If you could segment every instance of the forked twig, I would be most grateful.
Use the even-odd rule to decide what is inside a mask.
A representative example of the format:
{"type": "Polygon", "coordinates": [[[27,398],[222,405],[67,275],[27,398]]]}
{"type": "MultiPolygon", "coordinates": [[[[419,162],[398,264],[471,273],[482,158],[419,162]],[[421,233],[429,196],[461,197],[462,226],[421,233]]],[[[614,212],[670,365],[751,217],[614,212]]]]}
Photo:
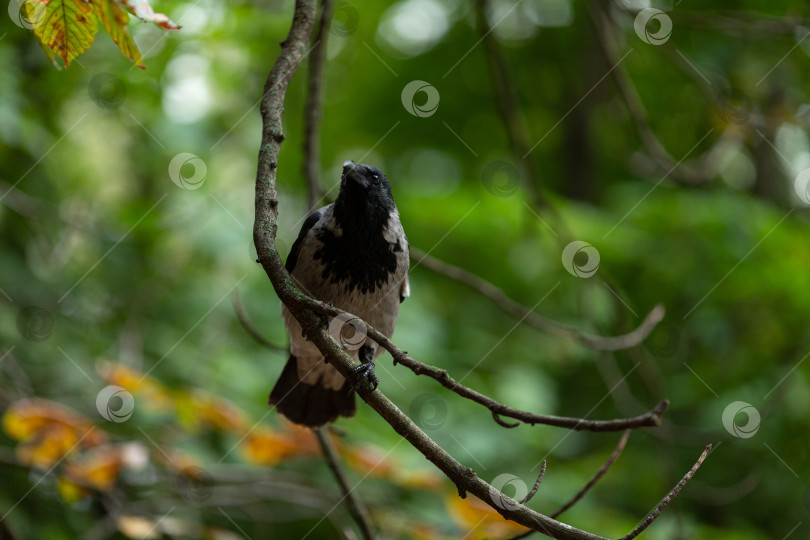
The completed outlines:
{"type": "Polygon", "coordinates": [[[466,270],[435,258],[417,248],[410,246],[410,255],[412,260],[429,269],[462,283],[490,299],[504,311],[518,318],[528,325],[551,334],[573,339],[594,349],[612,351],[626,349],[637,345],[643,341],[663,318],[666,311],[662,305],[655,306],[636,329],[626,334],[618,336],[600,336],[587,334],[573,327],[568,326],[537,314],[523,306],[508,296],[499,288],[482,278],[466,270]]]}

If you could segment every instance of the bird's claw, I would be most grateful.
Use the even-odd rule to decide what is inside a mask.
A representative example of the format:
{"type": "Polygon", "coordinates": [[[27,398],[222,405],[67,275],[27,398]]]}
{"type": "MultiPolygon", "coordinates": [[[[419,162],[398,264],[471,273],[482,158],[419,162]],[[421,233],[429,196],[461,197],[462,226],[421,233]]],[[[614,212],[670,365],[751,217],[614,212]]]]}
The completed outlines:
{"type": "Polygon", "coordinates": [[[376,390],[379,384],[379,380],[376,375],[373,362],[363,363],[353,369],[352,371],[356,378],[355,382],[350,391],[356,391],[364,381],[368,381],[372,385],[372,390],[376,390]]]}
{"type": "Polygon", "coordinates": [[[350,391],[356,391],[363,381],[368,381],[372,386],[372,390],[376,390],[379,384],[379,380],[375,373],[375,368],[373,360],[373,356],[374,348],[364,344],[360,349],[359,353],[360,365],[353,368],[352,372],[356,378],[356,380],[350,391]]]}

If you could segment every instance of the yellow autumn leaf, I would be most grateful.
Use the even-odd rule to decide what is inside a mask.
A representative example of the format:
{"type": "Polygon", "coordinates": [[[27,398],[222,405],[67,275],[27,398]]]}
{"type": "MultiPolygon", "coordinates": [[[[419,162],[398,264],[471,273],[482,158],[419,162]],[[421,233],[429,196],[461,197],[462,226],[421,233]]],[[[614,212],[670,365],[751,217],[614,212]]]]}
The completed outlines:
{"type": "Polygon", "coordinates": [[[142,56],[127,28],[129,21],[128,11],[145,22],[149,22],[168,30],[173,30],[181,28],[163,14],[154,12],[146,0],[16,0],[19,7],[19,18],[21,25],[32,30],[38,42],[51,61],[59,68],[54,58],[59,57],[66,67],[78,56],[88,49],[93,42],[100,22],[123,54],[143,70],[142,56]]]}
{"type": "Polygon", "coordinates": [[[201,390],[177,391],[174,396],[175,406],[179,421],[185,428],[196,432],[202,427],[206,427],[221,431],[241,434],[248,429],[249,423],[246,414],[238,407],[228,400],[201,390]]]}
{"type": "Polygon", "coordinates": [[[317,453],[318,451],[314,438],[309,430],[300,430],[309,432],[307,437],[293,428],[286,431],[275,431],[265,426],[261,426],[249,432],[242,445],[242,451],[247,459],[254,463],[264,465],[274,465],[291,457],[317,453]]]}
{"type": "Polygon", "coordinates": [[[109,384],[121,387],[139,398],[139,403],[143,403],[152,410],[164,410],[172,406],[172,399],[165,387],[158,381],[150,376],[123,364],[101,361],[97,365],[96,370],[101,378],[109,384]]]}
{"type": "Polygon", "coordinates": [[[122,7],[114,0],[95,0],[96,11],[106,31],[124,55],[135,63],[138,68],[146,69],[142,62],[142,56],[127,28],[129,17],[122,7]]]}
{"type": "Polygon", "coordinates": [[[114,485],[119,475],[122,465],[121,453],[118,447],[110,445],[106,445],[89,450],[76,459],[66,464],[63,471],[65,478],[82,486],[91,487],[101,491],[109,491],[114,485]]]}
{"type": "Polygon", "coordinates": [[[73,59],[88,49],[93,42],[98,29],[98,20],[94,11],[94,3],[81,0],[29,0],[25,2],[18,1],[21,5],[21,10],[25,9],[32,14],[37,13],[36,23],[31,25],[37,40],[52,52],[51,59],[55,54],[68,66],[73,59]]]}
{"type": "Polygon", "coordinates": [[[70,452],[75,450],[79,441],[76,431],[66,426],[59,424],[51,424],[42,428],[19,445],[16,450],[17,459],[24,465],[42,468],[49,468],[63,458],[70,452]]]}
{"type": "Polygon", "coordinates": [[[48,400],[37,398],[19,400],[11,404],[4,413],[2,423],[4,431],[11,437],[17,440],[24,440],[33,435],[45,427],[56,424],[64,426],[76,432],[79,438],[86,434],[83,444],[88,447],[99,445],[106,441],[106,436],[101,430],[97,429],[87,417],[61,404],[48,400]]]}

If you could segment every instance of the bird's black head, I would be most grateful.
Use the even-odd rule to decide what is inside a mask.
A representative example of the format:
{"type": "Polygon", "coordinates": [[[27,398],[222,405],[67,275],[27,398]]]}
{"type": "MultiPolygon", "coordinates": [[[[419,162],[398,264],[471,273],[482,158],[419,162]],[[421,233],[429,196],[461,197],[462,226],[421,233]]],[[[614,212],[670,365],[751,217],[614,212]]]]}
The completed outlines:
{"type": "Polygon", "coordinates": [[[386,221],[389,215],[396,207],[394,203],[389,182],[385,174],[377,168],[367,164],[357,164],[352,161],[344,161],[340,191],[335,204],[335,209],[339,216],[347,218],[351,216],[358,219],[378,221],[386,221]]]}

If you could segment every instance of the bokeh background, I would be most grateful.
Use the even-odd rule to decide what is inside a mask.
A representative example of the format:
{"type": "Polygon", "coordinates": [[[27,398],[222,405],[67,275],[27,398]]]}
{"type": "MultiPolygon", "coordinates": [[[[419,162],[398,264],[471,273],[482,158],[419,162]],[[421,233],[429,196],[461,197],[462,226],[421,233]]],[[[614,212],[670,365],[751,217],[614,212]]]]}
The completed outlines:
{"type": "MultiPolygon", "coordinates": [[[[709,442],[716,446],[697,475],[644,536],[648,538],[804,539],[810,532],[809,456],[810,386],[808,196],[810,48],[807,4],[797,1],[653,2],[493,1],[487,18],[512,83],[518,117],[534,147],[526,157],[514,153],[501,114],[473,2],[462,0],[337,2],[328,41],[320,170],[323,187],[334,195],[343,159],[363,160],[387,171],[411,244],[488,280],[529,309],[590,333],[612,335],[630,331],[657,303],[666,306],[666,318],[641,346],[607,353],[529,327],[464,285],[414,264],[394,341],[418,360],[446,368],[455,378],[512,406],[540,413],[603,419],[641,414],[666,397],[672,403],[660,428],[634,431],[622,456],[596,487],[561,520],[609,537],[625,535],[679,479],[709,442]],[[615,77],[631,82],[647,121],[636,121],[615,77]],[[573,240],[593,246],[564,264],[563,249],[573,240]],[[648,6],[664,11],[655,19],[633,25],[648,6]],[[402,96],[411,81],[424,81],[423,92],[402,96]],[[607,23],[608,44],[596,30],[607,23]],[[659,143],[671,160],[650,150],[659,143]],[[541,185],[546,203],[532,196],[541,185]]],[[[237,320],[232,298],[237,290],[254,323],[271,342],[286,346],[278,299],[255,259],[251,236],[261,88],[289,27],[293,2],[161,1],[153,6],[184,26],[174,33],[134,21],[130,26],[148,69],[133,68],[105,34],[67,69],[56,71],[28,32],[7,16],[0,19],[0,408],[0,515],[15,538],[352,538],[352,525],[313,440],[268,409],[265,399],[287,357],[256,344],[237,320]]],[[[532,485],[543,458],[549,468],[532,508],[551,513],[585,483],[616,446],[620,433],[588,433],[541,426],[499,427],[485,410],[398,366],[386,355],[377,363],[382,390],[451,453],[488,481],[508,473],[510,490],[532,485]]],[[[451,484],[362,403],[356,417],[334,425],[349,476],[386,538],[503,538],[520,531],[473,501],[459,501],[451,484]]],[[[279,174],[280,208],[279,249],[285,256],[308,209],[302,147],[307,65],[303,63],[287,95],[279,174]]]]}

